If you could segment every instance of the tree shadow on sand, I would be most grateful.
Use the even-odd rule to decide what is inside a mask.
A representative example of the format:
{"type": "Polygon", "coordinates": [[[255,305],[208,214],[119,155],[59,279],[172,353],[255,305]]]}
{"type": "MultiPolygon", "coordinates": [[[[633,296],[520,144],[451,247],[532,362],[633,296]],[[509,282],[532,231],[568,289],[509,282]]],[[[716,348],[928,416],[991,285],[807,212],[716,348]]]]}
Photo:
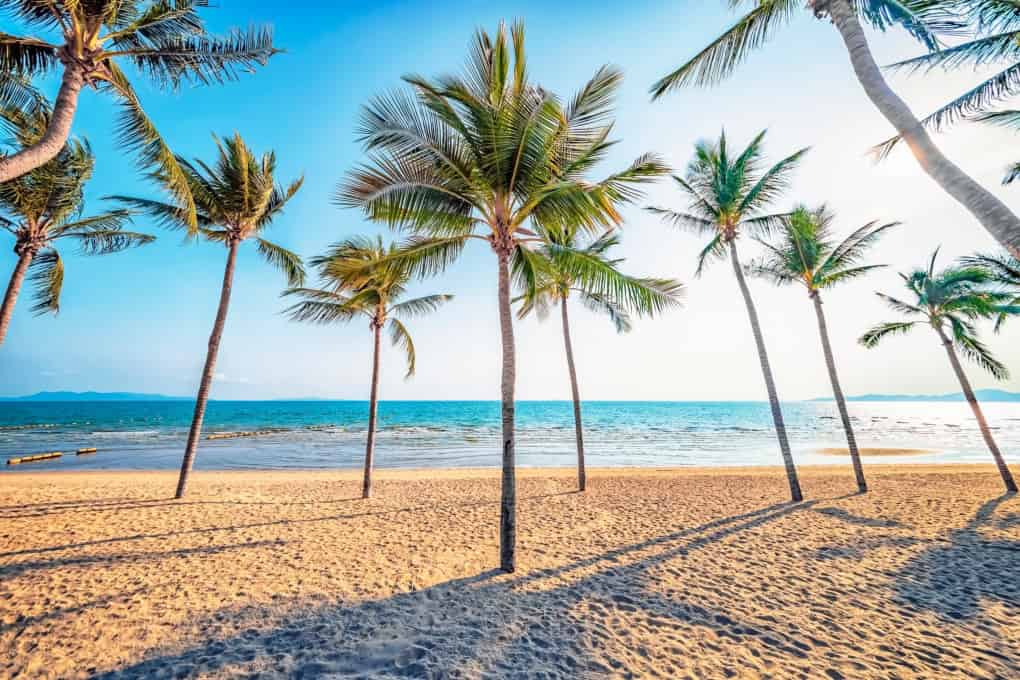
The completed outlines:
{"type": "Polygon", "coordinates": [[[898,598],[912,606],[927,609],[952,620],[970,619],[981,613],[983,600],[997,601],[1020,611],[1020,541],[987,539],[980,531],[984,528],[1006,528],[1013,525],[1016,516],[996,517],[996,511],[1007,500],[1017,497],[1013,494],[1007,494],[986,502],[963,528],[954,530],[910,560],[896,575],[895,588],[898,598]]]}
{"type": "MultiPolygon", "coordinates": [[[[760,635],[759,623],[735,621],[732,613],[715,611],[690,602],[679,592],[652,592],[656,567],[737,534],[769,524],[813,505],[808,503],[784,503],[717,520],[554,567],[515,576],[492,571],[379,600],[346,605],[333,603],[300,607],[300,614],[289,616],[249,607],[212,616],[207,625],[198,625],[207,639],[183,650],[154,655],[138,663],[97,676],[102,679],[265,674],[296,678],[327,677],[453,678],[464,677],[573,678],[628,674],[621,654],[648,655],[639,643],[620,642],[636,624],[679,642],[691,627],[709,627],[722,636],[760,635]],[[224,618],[264,624],[218,636],[214,622],[224,618]]],[[[792,639],[771,630],[768,637],[775,654],[804,657],[792,639]]],[[[668,663],[685,663],[679,654],[668,663]]]]}

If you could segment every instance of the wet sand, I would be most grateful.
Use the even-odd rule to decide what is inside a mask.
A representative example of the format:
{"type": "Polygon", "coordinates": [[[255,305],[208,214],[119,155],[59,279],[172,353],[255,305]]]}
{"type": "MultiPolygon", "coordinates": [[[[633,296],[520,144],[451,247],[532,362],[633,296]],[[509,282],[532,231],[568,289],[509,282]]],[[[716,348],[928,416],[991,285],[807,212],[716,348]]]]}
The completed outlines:
{"type": "Polygon", "coordinates": [[[783,473],[776,469],[599,470],[591,473],[588,493],[575,494],[570,470],[528,470],[520,473],[519,570],[514,575],[497,574],[498,471],[379,472],[374,500],[360,501],[358,474],[351,472],[197,472],[186,500],[171,501],[176,475],[156,472],[28,473],[0,477],[0,677],[49,678],[189,677],[568,678],[755,678],[1020,677],[1020,497],[1006,497],[991,466],[876,466],[867,470],[872,492],[854,496],[852,474],[842,465],[803,469],[804,503],[788,504],[783,473]]]}
{"type": "MultiPolygon", "coordinates": [[[[905,448],[874,448],[864,447],[857,450],[862,457],[906,456],[931,454],[937,452],[927,449],[905,448]]],[[[823,448],[817,450],[816,453],[829,456],[842,456],[849,457],[849,449],[845,448],[823,448]]]]}

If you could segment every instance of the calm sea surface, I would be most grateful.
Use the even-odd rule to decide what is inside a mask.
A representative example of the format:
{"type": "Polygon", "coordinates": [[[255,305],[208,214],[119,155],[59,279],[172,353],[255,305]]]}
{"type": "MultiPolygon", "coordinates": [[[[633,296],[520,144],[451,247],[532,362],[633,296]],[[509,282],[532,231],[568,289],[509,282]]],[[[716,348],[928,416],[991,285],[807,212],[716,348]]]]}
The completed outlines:
{"type": "MultiPolygon", "coordinates": [[[[56,461],[17,466],[0,465],[3,472],[50,469],[170,469],[178,467],[193,409],[189,402],[0,402],[0,457],[6,458],[54,450],[66,452],[56,461]],[[83,446],[101,449],[95,456],[66,455],[83,446]]],[[[588,461],[593,466],[774,465],[780,463],[767,404],[752,402],[585,402],[584,407],[588,461]]],[[[280,432],[251,438],[201,440],[196,467],[202,469],[348,468],[361,465],[368,403],[345,401],[210,402],[203,437],[211,433],[280,428],[280,432]]],[[[377,457],[379,467],[483,467],[500,465],[498,402],[381,402],[377,457]]],[[[859,445],[929,449],[931,453],[918,456],[871,459],[871,464],[903,462],[990,462],[967,404],[934,402],[850,403],[859,445]]],[[[525,466],[570,466],[574,461],[572,413],[569,402],[519,402],[518,407],[518,462],[525,466]]],[[[834,405],[827,402],[792,402],[783,406],[797,463],[838,463],[839,459],[815,453],[821,447],[845,445],[834,405]]],[[[987,403],[985,411],[1008,461],[1020,463],[1020,403],[987,403]]]]}

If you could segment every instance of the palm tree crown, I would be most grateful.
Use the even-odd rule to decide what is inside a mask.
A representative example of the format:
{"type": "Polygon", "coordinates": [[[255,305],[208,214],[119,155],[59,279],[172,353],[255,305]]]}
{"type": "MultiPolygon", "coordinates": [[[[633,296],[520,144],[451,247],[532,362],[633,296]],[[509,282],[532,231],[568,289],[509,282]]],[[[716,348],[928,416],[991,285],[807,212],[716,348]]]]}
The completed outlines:
{"type": "Polygon", "coordinates": [[[508,31],[502,23],[494,37],[479,30],[466,71],[463,76],[447,76],[431,81],[416,75],[404,77],[413,89],[413,96],[398,91],[376,99],[365,108],[360,135],[370,155],[369,163],[353,172],[338,190],[337,199],[342,206],[362,208],[373,219],[434,239],[427,250],[403,249],[400,256],[420,258],[418,268],[437,270],[456,257],[469,238],[487,240],[497,252],[525,258],[524,267],[535,261],[516,249],[521,242],[534,241],[540,229],[579,228],[593,233],[621,223],[618,206],[637,197],[635,186],[667,171],[661,160],[650,154],[639,157],[630,167],[594,183],[585,179],[594,165],[603,160],[613,143],[610,139],[612,104],[623,75],[617,68],[604,67],[566,104],[527,78],[523,25],[517,23],[508,31]]]}
{"type": "Polygon", "coordinates": [[[1015,295],[989,287],[995,281],[986,269],[970,266],[953,266],[940,271],[934,270],[938,252],[936,249],[927,268],[900,275],[913,298],[910,302],[881,293],[877,294],[893,309],[910,320],[882,323],[869,330],[860,339],[861,344],[869,348],[877,346],[883,339],[891,335],[906,333],[921,324],[928,324],[965,356],[999,380],[1008,378],[1009,371],[978,338],[975,322],[995,317],[1002,313],[1013,314],[1020,313],[1020,308],[1012,305],[1015,295]]]}
{"type": "MultiPolygon", "coordinates": [[[[252,238],[256,241],[258,251],[264,259],[284,273],[290,286],[300,286],[306,273],[298,255],[265,239],[261,236],[301,187],[302,177],[285,186],[275,183],[276,157],[272,151],[256,157],[237,132],[232,137],[220,138],[213,136],[218,152],[217,161],[211,166],[198,159],[192,162],[178,155],[177,162],[183,171],[189,193],[194,199],[199,235],[209,241],[230,246],[252,238]]],[[[161,226],[171,229],[188,229],[188,206],[148,199],[114,195],[113,199],[151,215],[161,226]]]]}
{"type": "Polygon", "coordinates": [[[900,224],[871,222],[857,229],[841,242],[837,242],[833,233],[834,214],[824,206],[812,210],[800,205],[780,223],[777,240],[755,239],[766,249],[766,254],[748,267],[751,273],[771,280],[780,285],[798,283],[804,286],[811,294],[868,273],[885,265],[859,265],[865,253],[888,230],[900,224]]]}
{"type": "MultiPolygon", "coordinates": [[[[159,88],[176,90],[183,84],[218,83],[236,78],[239,73],[263,64],[278,51],[273,46],[271,29],[267,27],[233,30],[220,38],[209,34],[196,8],[209,5],[199,0],[1,0],[0,9],[28,28],[60,33],[55,43],[35,37],[0,33],[0,106],[37,106],[42,99],[28,80],[63,68],[62,86],[54,105],[54,116],[43,137],[13,156],[2,160],[0,166],[14,164],[21,153],[31,153],[35,166],[56,154],[67,137],[80,90],[87,85],[115,97],[122,109],[117,125],[120,143],[138,152],[141,166],[164,174],[167,185],[188,208],[189,223],[194,226],[194,211],[189,202],[186,179],[173,154],[145,113],[130,80],[119,64],[127,62],[159,88]],[[31,148],[45,146],[47,150],[31,148]]],[[[7,168],[1,168],[6,180],[7,168]]]]}
{"type": "Polygon", "coordinates": [[[406,356],[407,379],[414,375],[416,364],[415,348],[404,321],[433,312],[446,302],[453,299],[453,295],[439,294],[404,300],[411,275],[407,268],[394,267],[387,264],[400,247],[396,244],[385,246],[381,238],[374,239],[355,237],[332,246],[325,255],[311,259],[309,263],[317,269],[322,283],[322,288],[290,288],[284,294],[302,299],[285,311],[292,320],[324,324],[349,322],[357,318],[366,318],[371,329],[388,327],[392,344],[403,349],[406,356]],[[351,275],[350,261],[356,262],[359,271],[364,271],[364,266],[377,263],[371,275],[351,275]]]}
{"type": "Polygon", "coordinates": [[[675,182],[691,201],[686,212],[649,206],[649,211],[660,216],[665,223],[712,238],[699,255],[697,272],[699,276],[709,261],[724,257],[726,244],[737,240],[744,231],[759,236],[782,223],[783,214],[768,214],[765,209],[788,188],[790,175],[808,149],[802,149],[764,170],[763,143],[765,135],[765,130],[757,135],[745,149],[735,156],[730,153],[724,131],[717,142],[700,141],[684,177],[672,176],[675,182]]]}
{"type": "MultiPolygon", "coordinates": [[[[57,245],[65,239],[75,241],[80,253],[88,255],[108,254],[152,242],[154,236],[123,230],[131,221],[131,212],[122,208],[84,217],[84,188],[92,176],[95,160],[86,140],[71,139],[57,157],[29,173],[0,185],[0,227],[14,235],[15,241],[14,251],[19,255],[31,254],[34,271],[30,278],[38,285],[34,312],[58,312],[64,269],[57,245]]],[[[46,114],[40,111],[32,113],[11,109],[0,113],[1,122],[12,134],[16,145],[29,144],[42,135],[48,121],[46,114]]]]}
{"type": "MultiPolygon", "coordinates": [[[[1014,295],[1009,307],[1020,306],[1020,260],[1007,253],[997,254],[981,254],[962,258],[961,262],[967,266],[981,268],[985,270],[993,281],[1014,295]]],[[[1010,315],[1007,311],[999,315],[996,323],[995,330],[1000,330],[1002,325],[1010,315]]]]}
{"type": "Polygon", "coordinates": [[[624,260],[610,257],[609,251],[619,243],[619,235],[610,231],[595,239],[586,239],[575,229],[547,233],[548,242],[537,248],[549,265],[538,269],[536,277],[519,276],[517,281],[523,290],[519,300],[518,319],[533,313],[545,319],[551,306],[564,302],[575,294],[590,311],[607,314],[619,333],[629,332],[632,326],[630,314],[653,315],[680,304],[683,296],[683,284],[671,279],[632,277],[618,270],[624,260]],[[556,267],[564,251],[570,252],[568,267],[556,267]],[[613,291],[615,295],[604,294],[606,290],[613,291]]]}

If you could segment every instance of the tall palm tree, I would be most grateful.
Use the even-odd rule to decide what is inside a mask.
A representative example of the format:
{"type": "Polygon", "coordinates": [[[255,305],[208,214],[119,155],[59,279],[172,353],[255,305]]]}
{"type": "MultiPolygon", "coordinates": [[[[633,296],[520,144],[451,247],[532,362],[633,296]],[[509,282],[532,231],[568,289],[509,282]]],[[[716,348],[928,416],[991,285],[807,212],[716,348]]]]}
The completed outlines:
{"type": "Polygon", "coordinates": [[[291,288],[284,292],[302,299],[284,311],[294,320],[321,324],[346,323],[358,318],[367,318],[374,342],[367,439],[364,465],[362,498],[371,498],[373,459],[376,432],[381,335],[383,328],[388,326],[391,342],[405,351],[407,364],[406,379],[415,374],[416,354],[411,337],[402,320],[431,313],[454,296],[446,294],[434,294],[402,301],[412,274],[405,268],[387,266],[387,258],[397,253],[398,245],[385,246],[381,238],[374,240],[356,236],[333,246],[325,255],[311,259],[310,264],[317,268],[322,282],[322,288],[291,288]],[[375,272],[366,276],[361,266],[382,263],[375,272]],[[356,264],[361,273],[351,276],[350,263],[356,264]]]}
{"type": "Polygon", "coordinates": [[[949,267],[939,272],[935,271],[936,249],[927,268],[900,275],[914,298],[909,303],[884,294],[877,293],[890,307],[911,320],[881,323],[860,337],[861,344],[869,348],[876,347],[886,336],[906,333],[923,323],[929,325],[943,345],[967,401],[971,408],[1008,492],[1017,492],[1017,486],[1000,452],[958,357],[957,350],[999,380],[1008,378],[1008,371],[978,338],[974,322],[1004,313],[1017,314],[1020,308],[1011,305],[1014,295],[987,287],[994,280],[984,268],[963,266],[949,267]]]}
{"type": "MultiPolygon", "coordinates": [[[[636,198],[635,186],[665,173],[665,165],[652,155],[641,156],[631,166],[596,183],[585,179],[594,165],[605,157],[610,145],[612,103],[622,77],[616,68],[604,67],[566,103],[528,79],[522,23],[508,30],[502,23],[494,35],[478,30],[465,73],[431,80],[416,76],[404,77],[414,94],[399,91],[373,100],[365,109],[360,136],[370,154],[368,163],[350,173],[337,192],[340,205],[361,208],[370,219],[412,232],[411,244],[392,259],[413,260],[415,271],[438,271],[457,258],[469,240],[480,240],[488,244],[496,255],[502,354],[502,465],[500,528],[500,566],[507,572],[515,570],[516,494],[514,433],[515,352],[511,303],[511,266],[531,276],[541,255],[520,247],[522,243],[541,239],[538,230],[570,224],[593,233],[621,223],[618,206],[636,198]]],[[[572,254],[566,250],[560,255],[565,264],[572,254]]]]}
{"type": "Polygon", "coordinates": [[[687,212],[654,207],[647,209],[661,216],[664,222],[711,238],[699,255],[696,275],[700,275],[710,260],[724,258],[728,252],[733,270],[744,301],[756,345],[792,500],[797,502],[803,499],[788,440],[783,416],[755,306],[745,279],[737,248],[737,241],[744,234],[759,235],[782,223],[783,214],[767,214],[765,209],[787,189],[789,176],[808,149],[802,149],[766,169],[763,157],[764,131],[757,135],[747,147],[735,156],[730,154],[725,133],[715,142],[699,142],[684,177],[674,176],[674,180],[690,201],[687,212]]]}
{"type": "MultiPolygon", "coordinates": [[[[35,313],[58,312],[64,272],[64,265],[56,246],[66,240],[77,242],[79,253],[87,255],[109,254],[154,241],[154,236],[124,230],[124,226],[132,221],[128,210],[113,210],[84,217],[84,187],[93,174],[94,157],[86,140],[70,139],[61,152],[52,160],[30,172],[0,185],[0,227],[15,237],[14,251],[18,258],[0,309],[0,346],[5,339],[20,290],[30,268],[34,269],[31,279],[37,286],[35,313]]],[[[43,134],[49,119],[43,112],[29,114],[21,110],[11,109],[0,112],[0,120],[13,134],[16,145],[29,144],[43,134]]]]}
{"type": "Polygon", "coordinates": [[[607,233],[586,243],[577,229],[569,228],[546,233],[547,242],[537,248],[550,266],[541,269],[538,277],[522,277],[523,293],[518,299],[521,303],[517,318],[522,319],[533,312],[541,319],[547,317],[550,307],[559,305],[565,350],[572,395],[577,455],[578,489],[586,491],[586,477],[581,404],[568,316],[568,301],[574,294],[588,310],[607,315],[621,334],[632,330],[631,314],[650,316],[679,304],[683,293],[682,283],[669,279],[632,277],[618,270],[624,260],[610,258],[608,251],[620,242],[617,233],[607,233]],[[556,266],[561,247],[571,249],[589,261],[588,267],[580,272],[574,267],[561,268],[556,266]],[[623,299],[607,297],[599,292],[604,288],[605,279],[616,279],[613,286],[633,294],[623,299]]]}
{"type": "MultiPolygon", "coordinates": [[[[184,496],[197,449],[230,299],[238,248],[242,242],[251,239],[255,241],[258,253],[269,263],[283,272],[290,287],[303,285],[305,273],[300,256],[261,237],[300,187],[304,179],[297,179],[285,187],[275,182],[276,158],[272,151],[257,157],[246,145],[238,133],[231,138],[214,138],[218,153],[216,162],[211,166],[197,159],[192,163],[179,155],[176,160],[183,171],[197,210],[198,233],[205,240],[225,246],[228,252],[217,313],[211,335],[175,496],[178,500],[184,496]]],[[[188,207],[182,203],[167,203],[149,199],[114,195],[115,200],[149,214],[163,226],[172,229],[188,229],[188,207]]]]}
{"type": "Polygon", "coordinates": [[[160,172],[173,196],[187,208],[190,228],[195,229],[195,208],[189,197],[187,176],[145,112],[134,88],[119,64],[130,63],[158,88],[176,91],[182,83],[197,84],[222,83],[267,62],[276,52],[270,27],[253,27],[245,31],[234,29],[221,38],[209,34],[196,8],[209,5],[201,0],[0,0],[0,10],[30,30],[52,31],[59,35],[54,43],[35,37],[0,33],[0,102],[2,106],[36,104],[41,97],[27,81],[61,69],[61,85],[52,106],[53,114],[43,135],[14,154],[0,158],[0,183],[35,169],[58,154],[67,141],[83,87],[90,86],[115,98],[122,109],[117,124],[119,143],[138,152],[141,167],[160,172]]]}
{"type": "Polygon", "coordinates": [[[821,291],[866,274],[885,265],[861,265],[860,261],[883,233],[899,223],[880,224],[872,222],[860,227],[841,242],[835,241],[832,225],[835,216],[823,206],[813,211],[801,206],[782,222],[777,238],[772,241],[757,239],[766,250],[766,254],[749,267],[751,273],[770,279],[779,285],[798,284],[803,285],[813,303],[828,374],[844,430],[859,492],[866,493],[867,485],[860,456],[834,359],[821,298],[821,291]]]}
{"type": "MultiPolygon", "coordinates": [[[[803,7],[812,11],[817,18],[830,20],[841,36],[857,78],[869,98],[907,144],[922,169],[947,193],[962,205],[1003,245],[1020,256],[1020,218],[1001,201],[967,174],[944,155],[906,103],[890,88],[874,58],[862,27],[861,19],[880,32],[899,25],[932,51],[940,46],[933,33],[959,27],[958,19],[952,12],[953,2],[945,0],[806,0],[729,0],[730,6],[753,5],[735,24],[688,61],[653,85],[652,92],[655,99],[667,92],[691,85],[704,86],[717,84],[732,74],[747,58],[751,52],[760,48],[774,37],[781,26],[792,20],[803,7]]],[[[1013,0],[993,0],[1008,4],[1013,0]]],[[[888,143],[883,148],[887,152],[890,147],[888,143]]]]}

